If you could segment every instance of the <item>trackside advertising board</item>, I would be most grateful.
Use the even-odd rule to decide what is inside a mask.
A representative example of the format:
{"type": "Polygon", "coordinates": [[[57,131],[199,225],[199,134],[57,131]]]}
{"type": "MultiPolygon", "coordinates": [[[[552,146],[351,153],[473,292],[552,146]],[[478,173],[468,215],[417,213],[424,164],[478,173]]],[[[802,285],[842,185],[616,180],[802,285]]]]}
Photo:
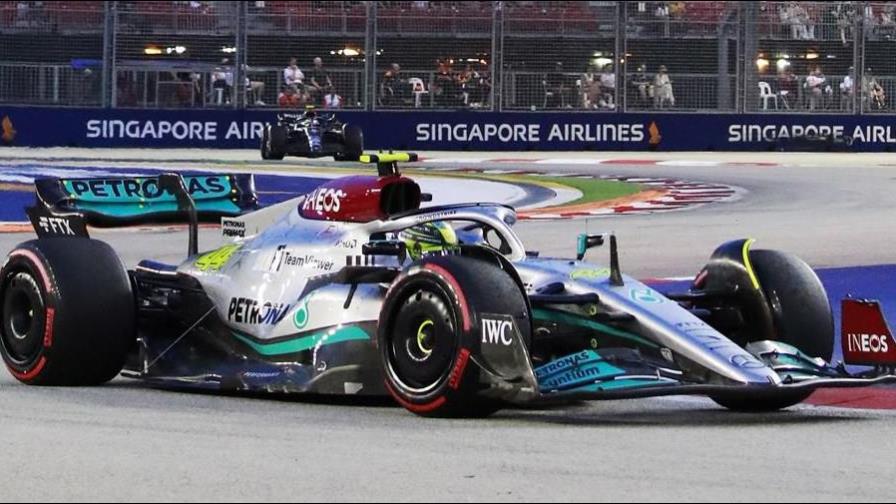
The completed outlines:
{"type": "MultiPolygon", "coordinates": [[[[875,115],[765,115],[646,113],[631,114],[535,112],[505,113],[460,111],[454,112],[428,112],[415,110],[398,112],[339,112],[340,120],[358,125],[363,129],[367,149],[454,150],[486,151],[553,150],[622,150],[626,151],[753,150],[824,148],[820,142],[806,144],[804,137],[827,137],[843,150],[886,151],[896,148],[896,117],[875,115]]],[[[276,111],[237,110],[152,110],[16,107],[0,106],[1,144],[38,147],[55,146],[106,147],[257,148],[264,123],[276,121],[276,111]]]]}

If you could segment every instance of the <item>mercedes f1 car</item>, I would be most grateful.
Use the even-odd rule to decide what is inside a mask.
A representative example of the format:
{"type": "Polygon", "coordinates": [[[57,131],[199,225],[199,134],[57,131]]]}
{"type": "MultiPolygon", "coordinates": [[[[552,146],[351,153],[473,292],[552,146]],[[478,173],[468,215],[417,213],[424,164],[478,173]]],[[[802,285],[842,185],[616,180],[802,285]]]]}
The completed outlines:
{"type": "Polygon", "coordinates": [[[363,151],[363,134],[360,127],[340,122],[333,114],[323,114],[311,109],[302,114],[292,113],[278,114],[277,123],[273,125],[267,124],[262,132],[261,149],[262,160],[281,160],[286,156],[293,156],[315,158],[332,156],[338,161],[357,160],[363,151]]]}
{"type": "MultiPolygon", "coordinates": [[[[223,221],[233,241],[200,255],[193,234],[187,259],[178,265],[145,260],[130,272],[107,244],[85,237],[84,225],[51,227],[82,230],[74,235],[36,228],[42,237],[11,250],[0,272],[2,357],[10,371],[21,382],[34,385],[98,385],[122,374],[160,387],[286,393],[387,395],[412,412],[426,416],[480,417],[510,405],[687,394],[707,396],[732,410],[775,410],[799,403],[819,387],[860,387],[895,380],[896,346],[875,302],[848,299],[843,346],[848,362],[874,366],[857,374],[832,363],[834,330],[828,298],[816,275],[805,263],[788,253],[752,249],[752,240],[737,240],[719,246],[686,292],[664,294],[621,272],[615,235],[580,235],[575,258],[544,258],[526,249],[511,227],[517,218],[512,207],[484,203],[420,208],[426,198],[417,183],[399,173],[397,162],[415,159],[412,154],[362,155],[362,161],[377,163],[379,174],[332,180],[300,198],[223,221]],[[608,248],[608,266],[583,261],[590,249],[608,248]]],[[[194,203],[180,176],[168,173],[159,182],[195,226],[194,203]]],[[[78,214],[59,215],[53,219],[82,219],[78,214]]]]}

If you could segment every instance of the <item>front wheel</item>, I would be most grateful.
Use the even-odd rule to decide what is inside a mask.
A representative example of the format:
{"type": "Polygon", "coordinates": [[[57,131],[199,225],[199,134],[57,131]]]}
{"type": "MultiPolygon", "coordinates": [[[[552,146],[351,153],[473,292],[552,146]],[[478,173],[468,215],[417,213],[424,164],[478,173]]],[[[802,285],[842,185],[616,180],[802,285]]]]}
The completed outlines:
{"type": "Polygon", "coordinates": [[[0,353],[11,374],[21,382],[33,385],[66,386],[99,385],[112,379],[122,370],[127,356],[135,341],[136,329],[135,304],[127,271],[111,247],[100,241],[77,238],[52,238],[23,243],[10,252],[7,262],[0,273],[0,324],[0,353]]]}
{"type": "MultiPolygon", "coordinates": [[[[809,356],[830,361],[834,350],[834,328],[832,311],[826,290],[815,272],[803,261],[794,255],[774,250],[749,251],[750,262],[769,310],[773,332],[771,339],[793,346],[809,356]]],[[[811,392],[795,391],[784,395],[766,399],[752,399],[712,398],[719,404],[729,409],[749,412],[779,410],[801,403],[809,397],[811,392]]],[[[745,336],[759,332],[746,330],[733,340],[744,348],[750,341],[745,336]]]]}
{"type": "Polygon", "coordinates": [[[483,329],[486,319],[501,319],[514,327],[503,335],[521,338],[520,344],[527,345],[531,336],[531,323],[524,295],[512,277],[505,271],[485,261],[459,256],[425,258],[407,270],[391,287],[383,305],[378,334],[378,344],[386,378],[386,388],[396,401],[410,411],[423,416],[448,417],[485,417],[500,409],[503,404],[481,396],[480,368],[472,359],[481,351],[483,329]]]}

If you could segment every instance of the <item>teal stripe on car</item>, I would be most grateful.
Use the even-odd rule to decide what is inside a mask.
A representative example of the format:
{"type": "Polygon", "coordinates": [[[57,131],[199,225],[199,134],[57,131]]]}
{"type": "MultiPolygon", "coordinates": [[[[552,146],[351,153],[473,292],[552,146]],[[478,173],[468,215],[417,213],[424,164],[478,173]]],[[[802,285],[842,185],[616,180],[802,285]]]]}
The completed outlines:
{"type": "Polygon", "coordinates": [[[640,336],[585,318],[562,312],[541,309],[537,309],[532,312],[536,321],[543,321],[556,322],[568,325],[581,327],[598,331],[623,339],[653,348],[661,348],[657,344],[640,336]]]}
{"type": "Polygon", "coordinates": [[[260,343],[236,332],[232,333],[237,339],[253,349],[257,353],[264,356],[272,356],[292,354],[313,349],[319,346],[323,346],[350,341],[359,341],[370,340],[369,334],[360,328],[355,326],[317,332],[312,334],[274,343],[260,343]]]}

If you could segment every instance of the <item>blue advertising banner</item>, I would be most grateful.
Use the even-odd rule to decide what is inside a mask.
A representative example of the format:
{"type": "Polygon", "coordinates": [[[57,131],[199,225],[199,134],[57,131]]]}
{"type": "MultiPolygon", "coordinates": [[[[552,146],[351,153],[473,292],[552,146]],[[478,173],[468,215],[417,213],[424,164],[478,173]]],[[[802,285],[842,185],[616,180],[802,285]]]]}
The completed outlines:
{"type": "MultiPolygon", "coordinates": [[[[633,114],[531,112],[509,113],[474,112],[414,112],[339,112],[342,121],[359,125],[364,131],[366,148],[371,149],[499,151],[504,150],[604,150],[647,151],[813,149],[871,151],[886,151],[896,148],[896,117],[843,115],[677,114],[673,113],[633,114]]],[[[25,146],[243,148],[258,148],[264,123],[276,120],[276,111],[244,110],[158,110],[0,107],[1,144],[25,146]]]]}

